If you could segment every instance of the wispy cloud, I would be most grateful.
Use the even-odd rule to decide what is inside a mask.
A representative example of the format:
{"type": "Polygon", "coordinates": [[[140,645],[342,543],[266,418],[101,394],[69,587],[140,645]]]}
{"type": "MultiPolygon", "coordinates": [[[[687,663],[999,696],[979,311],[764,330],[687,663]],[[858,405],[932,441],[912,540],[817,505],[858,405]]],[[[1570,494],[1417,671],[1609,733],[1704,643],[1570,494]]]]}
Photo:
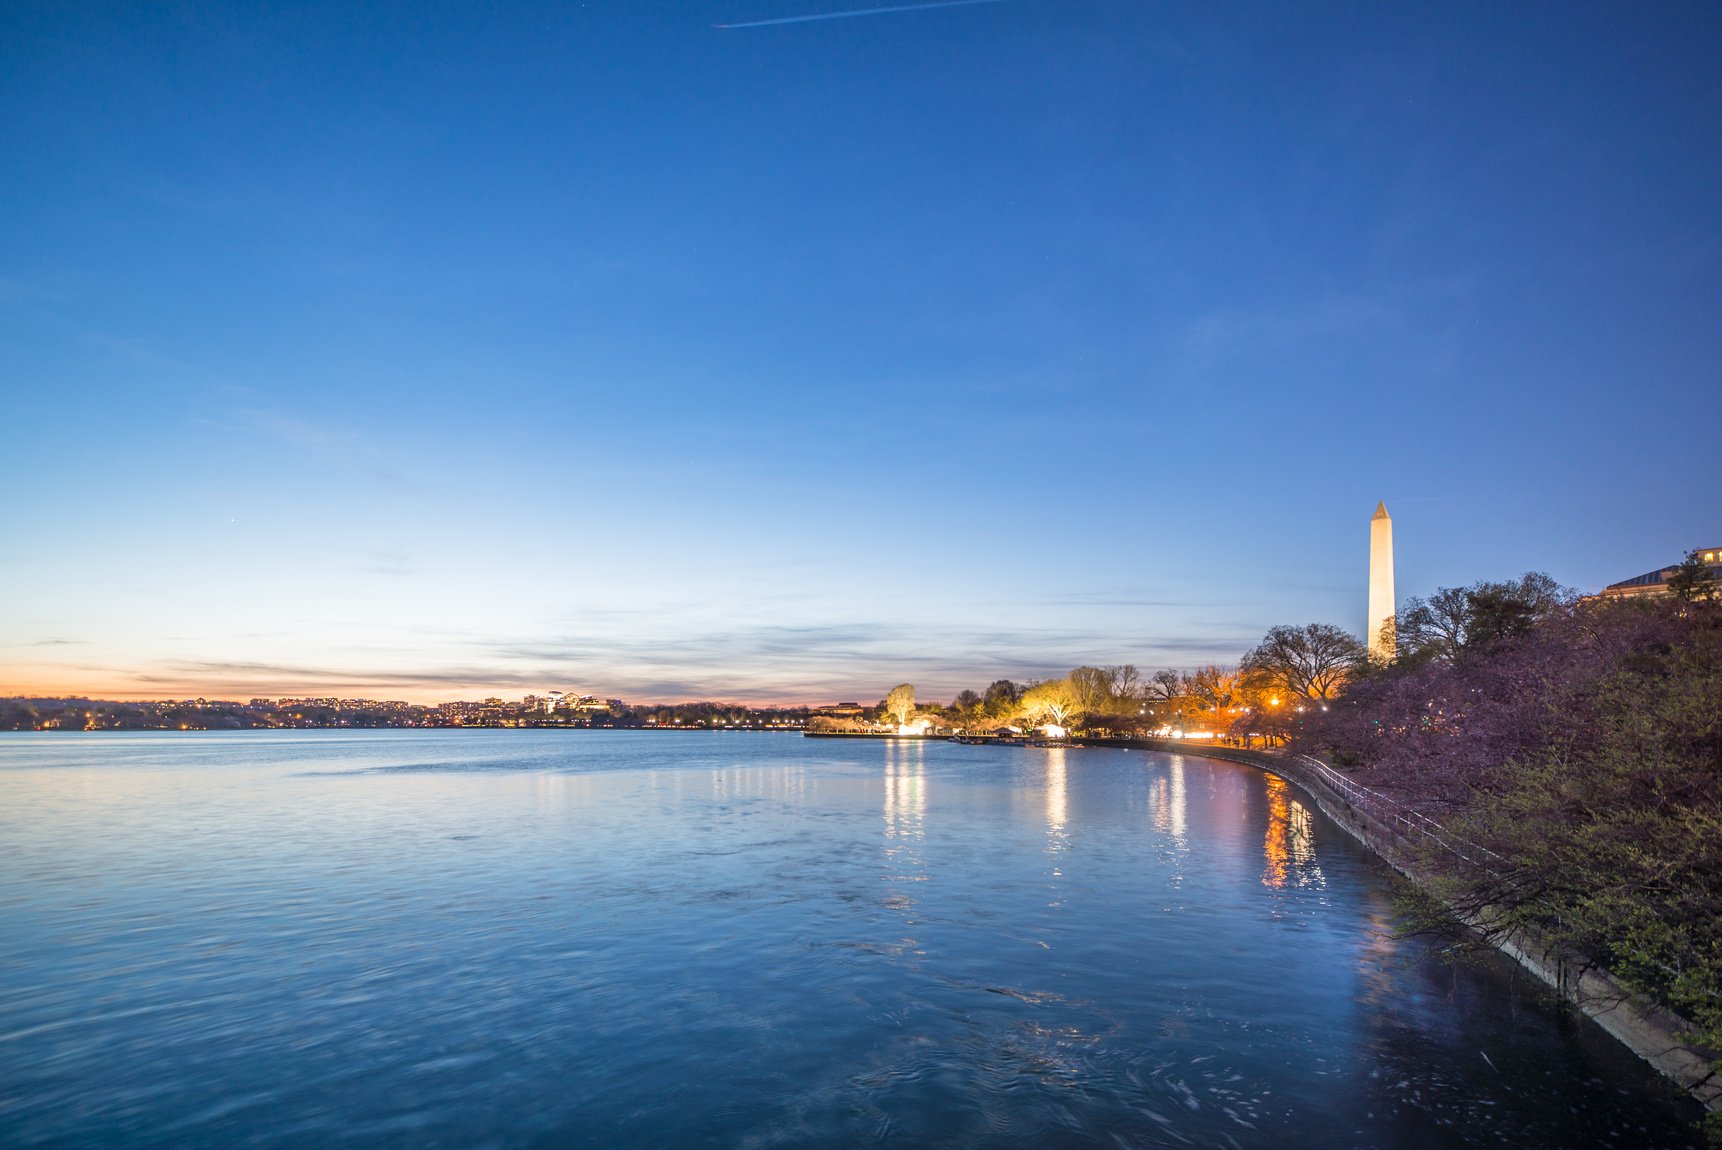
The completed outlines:
{"type": "Polygon", "coordinates": [[[193,696],[231,698],[323,695],[346,697],[404,697],[426,701],[480,697],[501,691],[542,689],[546,684],[541,674],[501,671],[493,667],[449,667],[396,670],[374,667],[346,667],[263,661],[189,660],[172,662],[118,676],[110,687],[89,687],[90,692],[141,693],[158,697],[188,697],[193,696]]]}
{"type": "Polygon", "coordinates": [[[878,697],[895,682],[912,681],[926,698],[944,698],[999,678],[1024,679],[1058,675],[1081,663],[1133,663],[1150,668],[1233,660],[1247,644],[1243,639],[1171,635],[1126,637],[1091,629],[931,628],[883,623],[853,622],[833,625],[761,625],[695,632],[650,632],[644,628],[497,642],[448,638],[442,644],[443,659],[421,655],[405,665],[399,653],[374,650],[339,661],[201,658],[168,661],[128,673],[88,666],[78,678],[78,689],[90,693],[238,698],[313,695],[406,698],[429,701],[572,689],[638,701],[703,699],[790,703],[878,697]]]}
{"type": "Polygon", "coordinates": [[[38,283],[0,277],[0,305],[63,301],[65,297],[64,293],[38,283]]]}
{"type": "Polygon", "coordinates": [[[404,577],[417,574],[418,566],[413,556],[404,549],[366,549],[360,552],[366,561],[360,563],[356,569],[361,573],[394,577],[404,577]]]}
{"type": "Polygon", "coordinates": [[[1396,310],[1380,300],[1359,296],[1333,296],[1283,307],[1235,308],[1211,311],[1192,322],[1177,343],[1176,352],[1186,367],[1204,369],[1237,356],[1271,351],[1312,340],[1351,339],[1398,326],[1402,319],[1396,310]]]}
{"type": "Polygon", "coordinates": [[[259,434],[343,468],[350,468],[399,493],[416,496],[424,494],[422,488],[384,465],[384,451],[376,442],[352,428],[314,420],[255,401],[249,389],[235,387],[226,390],[240,397],[217,421],[224,419],[230,425],[259,434]]]}
{"type": "Polygon", "coordinates": [[[764,27],[927,10],[1001,3],[1006,0],[939,0],[939,2],[910,5],[899,5],[777,18],[735,23],[713,24],[713,28],[729,30],[764,27]]]}
{"type": "Polygon", "coordinates": [[[266,435],[282,443],[324,455],[347,457],[360,451],[365,445],[361,437],[352,430],[310,420],[298,415],[262,406],[240,406],[232,410],[231,417],[238,424],[266,435]]]}
{"type": "Polygon", "coordinates": [[[1047,605],[1104,608],[1184,608],[1204,606],[1206,604],[1194,599],[1172,599],[1131,596],[1108,592],[1097,592],[1090,594],[1074,593],[1043,600],[1047,605]]]}
{"type": "Polygon", "coordinates": [[[141,366],[180,374],[195,373],[199,369],[186,361],[158,351],[151,341],[133,337],[117,336],[99,332],[88,332],[84,337],[91,343],[141,366]]]}
{"type": "Polygon", "coordinates": [[[538,668],[540,676],[601,677],[604,683],[624,682],[641,686],[664,677],[699,689],[699,693],[781,698],[882,689],[905,679],[921,682],[935,696],[1003,677],[1021,678],[1059,674],[1082,662],[1164,665],[1232,659],[1249,644],[1247,636],[1121,635],[1113,631],[1083,629],[975,629],[852,623],[841,625],[801,626],[760,625],[688,634],[565,635],[509,644],[478,644],[483,652],[477,661],[538,668]]]}

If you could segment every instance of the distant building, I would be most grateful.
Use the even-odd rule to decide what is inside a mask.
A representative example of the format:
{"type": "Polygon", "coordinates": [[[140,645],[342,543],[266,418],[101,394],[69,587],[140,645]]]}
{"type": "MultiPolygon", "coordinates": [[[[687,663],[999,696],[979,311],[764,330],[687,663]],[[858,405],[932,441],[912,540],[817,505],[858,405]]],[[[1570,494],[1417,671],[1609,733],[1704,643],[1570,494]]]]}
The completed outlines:
{"type": "MultiPolygon", "coordinates": [[[[1677,563],[1636,577],[1611,584],[1603,589],[1600,596],[1608,598],[1628,598],[1646,596],[1668,595],[1668,581],[1678,570],[1681,564],[1677,563]]],[[[1695,553],[1698,559],[1710,569],[1713,578],[1722,582],[1722,547],[1699,548],[1695,553]]]]}

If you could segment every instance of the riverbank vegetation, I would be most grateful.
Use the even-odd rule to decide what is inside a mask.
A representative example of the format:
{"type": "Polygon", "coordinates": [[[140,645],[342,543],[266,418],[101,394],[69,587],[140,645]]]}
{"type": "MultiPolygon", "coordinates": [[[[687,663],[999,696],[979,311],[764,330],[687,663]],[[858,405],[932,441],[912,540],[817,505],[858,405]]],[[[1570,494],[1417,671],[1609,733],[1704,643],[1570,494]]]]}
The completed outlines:
{"type": "Polygon", "coordinates": [[[1458,850],[1433,846],[1425,862],[1442,896],[1461,912],[1481,916],[1494,936],[1527,930],[1543,942],[1598,966],[1689,1020],[1699,1044],[1722,1050],[1722,605],[1707,595],[1640,600],[1575,601],[1538,576],[1518,582],[1445,590],[1402,613],[1401,656],[1389,667],[1362,670],[1328,711],[1313,715],[1292,738],[1293,748],[1326,755],[1363,783],[1435,819],[1450,831],[1458,850]]]}

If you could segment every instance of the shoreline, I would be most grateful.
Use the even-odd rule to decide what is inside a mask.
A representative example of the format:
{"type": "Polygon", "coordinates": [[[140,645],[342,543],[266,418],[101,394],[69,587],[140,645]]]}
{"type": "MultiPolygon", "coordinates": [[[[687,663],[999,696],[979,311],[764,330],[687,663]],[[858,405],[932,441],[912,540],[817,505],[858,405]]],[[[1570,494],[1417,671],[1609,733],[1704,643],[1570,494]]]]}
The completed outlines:
{"type": "MultiPolygon", "coordinates": [[[[1722,1074],[1711,1065],[1716,1054],[1684,1040],[1692,1025],[1672,1011],[1621,985],[1607,972],[1575,955],[1555,951],[1523,931],[1497,939],[1488,937],[1485,917],[1454,914],[1455,919],[1532,973],[1628,1049],[1646,1061],[1711,1112],[1722,1112],[1722,1074]]],[[[1396,813],[1365,809],[1371,793],[1358,786],[1350,795],[1325,777],[1336,772],[1317,761],[1273,752],[1221,746],[1195,748],[1179,740],[1133,739],[1105,743],[1222,760],[1256,767],[1299,787],[1325,815],[1424,894],[1439,900],[1428,877],[1398,844],[1433,836],[1413,819],[1396,813]]]]}

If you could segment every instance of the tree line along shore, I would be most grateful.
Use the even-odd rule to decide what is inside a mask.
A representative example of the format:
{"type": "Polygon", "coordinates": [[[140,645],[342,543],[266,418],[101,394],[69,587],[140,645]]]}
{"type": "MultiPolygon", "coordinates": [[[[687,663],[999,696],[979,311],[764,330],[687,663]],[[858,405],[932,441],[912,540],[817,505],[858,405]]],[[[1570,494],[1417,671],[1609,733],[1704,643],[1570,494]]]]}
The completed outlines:
{"type": "Polygon", "coordinates": [[[149,701],[95,700],[83,697],[16,697],[0,700],[0,730],[43,731],[449,728],[569,728],[760,729],[799,730],[819,709],[806,707],[753,707],[742,704],[706,701],[663,705],[634,705],[617,700],[547,712],[541,700],[487,700],[431,705],[358,699],[254,699],[246,702],[201,699],[149,701]]]}

